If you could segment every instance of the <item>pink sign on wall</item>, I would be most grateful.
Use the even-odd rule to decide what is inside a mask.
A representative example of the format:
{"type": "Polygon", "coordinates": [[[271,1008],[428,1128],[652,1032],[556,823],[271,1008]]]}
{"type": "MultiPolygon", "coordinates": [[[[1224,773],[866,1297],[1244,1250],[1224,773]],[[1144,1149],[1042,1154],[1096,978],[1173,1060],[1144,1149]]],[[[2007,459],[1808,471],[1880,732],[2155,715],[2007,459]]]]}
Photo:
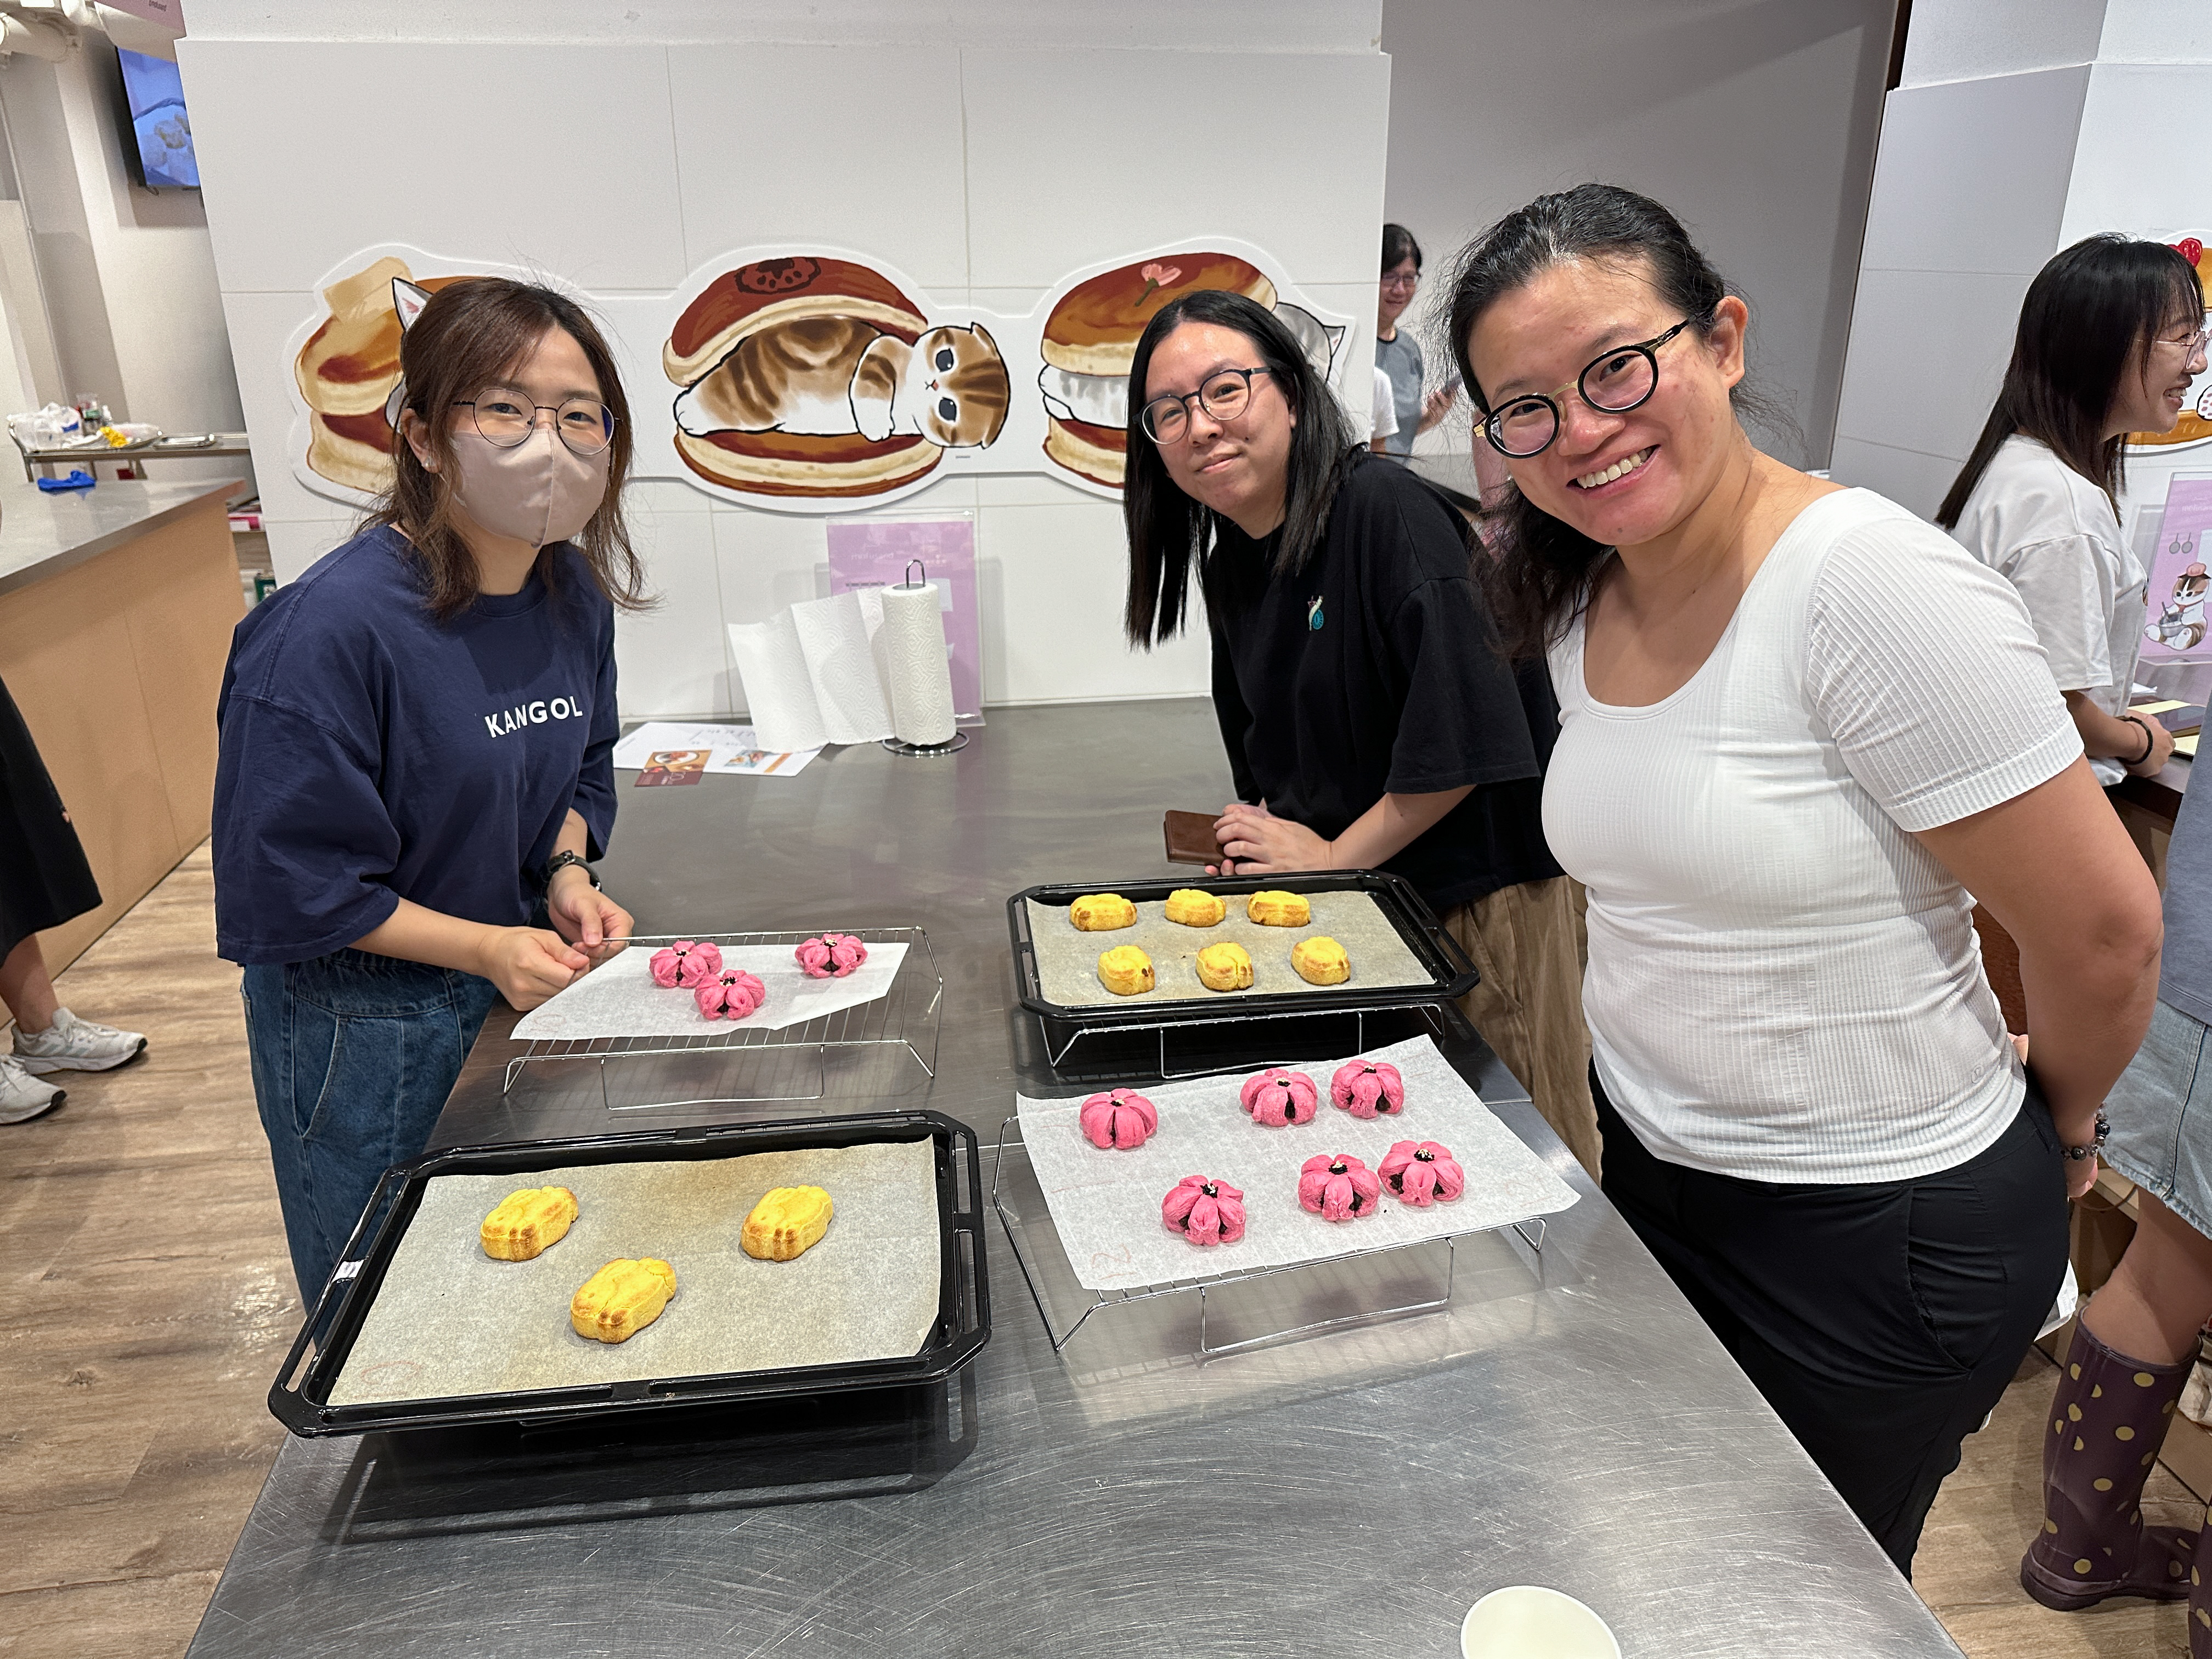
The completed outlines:
{"type": "Polygon", "coordinates": [[[2169,487],[2147,593],[2148,617],[2140,657],[2146,664],[2212,659],[2212,647],[2207,647],[2207,599],[2212,599],[2212,479],[2176,479],[2169,487]]]}
{"type": "Polygon", "coordinates": [[[910,562],[918,561],[927,580],[937,585],[949,650],[951,678],[956,716],[963,722],[981,720],[980,641],[973,520],[966,516],[925,520],[831,521],[827,527],[831,593],[904,583],[910,562]]]}

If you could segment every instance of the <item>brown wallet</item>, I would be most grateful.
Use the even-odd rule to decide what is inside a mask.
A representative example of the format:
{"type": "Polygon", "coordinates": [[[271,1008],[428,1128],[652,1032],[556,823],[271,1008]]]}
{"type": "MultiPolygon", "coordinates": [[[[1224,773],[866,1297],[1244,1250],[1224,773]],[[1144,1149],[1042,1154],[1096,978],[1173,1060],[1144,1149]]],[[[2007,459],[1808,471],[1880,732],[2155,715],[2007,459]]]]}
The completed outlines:
{"type": "Polygon", "coordinates": [[[1221,854],[1214,828],[1218,814],[1170,810],[1164,813],[1164,828],[1166,859],[1170,863],[1202,865],[1219,863],[1221,854]]]}

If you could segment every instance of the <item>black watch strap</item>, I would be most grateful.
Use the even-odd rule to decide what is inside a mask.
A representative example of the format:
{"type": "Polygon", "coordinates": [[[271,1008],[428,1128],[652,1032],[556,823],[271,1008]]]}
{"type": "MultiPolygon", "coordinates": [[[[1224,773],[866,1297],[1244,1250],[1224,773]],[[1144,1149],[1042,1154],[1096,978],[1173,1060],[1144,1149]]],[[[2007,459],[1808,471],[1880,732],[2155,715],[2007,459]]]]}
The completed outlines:
{"type": "Polygon", "coordinates": [[[562,850],[555,854],[548,861],[544,873],[548,889],[553,878],[559,871],[572,865],[582,868],[594,890],[600,886],[598,877],[582,855],[569,850],[562,850]]]}

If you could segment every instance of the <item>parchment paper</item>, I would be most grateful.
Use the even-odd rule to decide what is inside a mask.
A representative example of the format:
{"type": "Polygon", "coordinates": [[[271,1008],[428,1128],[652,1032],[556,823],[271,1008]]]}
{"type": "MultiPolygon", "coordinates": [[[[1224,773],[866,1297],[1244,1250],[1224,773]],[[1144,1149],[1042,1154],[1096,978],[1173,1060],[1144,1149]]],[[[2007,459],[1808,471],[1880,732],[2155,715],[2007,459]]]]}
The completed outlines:
{"type": "Polygon", "coordinates": [[[1273,1130],[1255,1125],[1237,1101],[1244,1074],[1139,1089],[1159,1111],[1158,1130],[1139,1149],[1101,1152],[1082,1134],[1078,1120],[1081,1097],[1048,1101],[1017,1097],[1023,1140],[1078,1280],[1091,1290],[1136,1286],[1333,1258],[1358,1251],[1498,1227],[1569,1208],[1577,1196],[1488,1110],[1427,1038],[1414,1038],[1362,1056],[1397,1065],[1406,1085],[1403,1112],[1362,1121],[1328,1103],[1327,1084],[1341,1060],[1293,1066],[1314,1078],[1323,1103],[1312,1123],[1273,1130]],[[1468,1177],[1461,1199],[1425,1209],[1406,1206],[1385,1193],[1377,1213],[1346,1223],[1327,1223],[1297,1204],[1300,1165],[1315,1154],[1349,1152],[1376,1170],[1394,1142],[1434,1139],[1449,1148],[1468,1177]],[[1237,1243],[1198,1248],[1162,1224],[1160,1202],[1180,1179],[1195,1173],[1222,1179],[1244,1190],[1248,1231],[1237,1243]]]}
{"type": "Polygon", "coordinates": [[[928,1140],[751,1154],[726,1159],[656,1161],[573,1166],[525,1174],[433,1176],[331,1394],[336,1406],[454,1396],[908,1357],[919,1352],[939,1312],[941,1265],[933,1147],[928,1140]],[[574,1292],[610,1260],[657,1255],[675,1267],[679,1287],[656,1322],[617,1345],[576,1335],[568,1316],[574,1292]],[[830,1193],[836,1210],[826,1237],[793,1261],[768,1263],[744,1255],[738,1241],[744,1216],[771,1187],[817,1184],[830,1193]],[[577,1195],[580,1212],[565,1237],[532,1261],[508,1263],[485,1256],[479,1234],[483,1218],[514,1189],[565,1185],[577,1195]]]}
{"type": "Polygon", "coordinates": [[[1274,927],[1255,923],[1246,915],[1244,894],[1228,895],[1225,920],[1212,927],[1197,928],[1166,921],[1164,901],[1136,902],[1137,922],[1131,927],[1099,933],[1074,928],[1066,907],[1026,902],[1042,996],[1063,1007],[1201,1000],[1231,1002],[1241,997],[1340,989],[1431,986],[1435,983],[1371,895],[1358,890],[1308,894],[1313,921],[1306,927],[1274,927]],[[1314,936],[1334,937],[1348,952],[1352,976],[1340,987],[1316,987],[1299,976],[1291,963],[1291,950],[1301,939],[1314,936]],[[1243,945],[1253,960],[1255,978],[1249,990],[1224,993],[1210,990],[1197,976],[1198,951],[1222,941],[1243,945]],[[1123,945],[1136,945],[1150,956],[1155,969],[1155,990],[1127,997],[1107,990],[1097,976],[1097,959],[1107,950],[1123,945]]]}
{"type": "Polygon", "coordinates": [[[567,1041],[619,1037],[732,1036],[757,1029],[777,1030],[879,999],[889,993],[908,948],[904,944],[870,945],[868,960],[847,978],[811,979],[797,966],[792,945],[725,947],[723,965],[750,972],[760,979],[768,997],[761,1010],[742,1021],[709,1020],[702,1016],[691,991],[658,987],[649,975],[653,948],[633,946],[591,971],[517,1022],[511,1036],[515,1041],[567,1041]]]}

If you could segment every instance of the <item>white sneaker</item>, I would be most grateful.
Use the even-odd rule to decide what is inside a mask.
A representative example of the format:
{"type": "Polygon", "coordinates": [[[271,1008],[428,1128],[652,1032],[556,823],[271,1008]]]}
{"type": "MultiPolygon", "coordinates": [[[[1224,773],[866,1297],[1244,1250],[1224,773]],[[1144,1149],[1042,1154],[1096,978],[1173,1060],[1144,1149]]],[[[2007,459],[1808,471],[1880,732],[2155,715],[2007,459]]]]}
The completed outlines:
{"type": "Polygon", "coordinates": [[[104,1071],[125,1065],[144,1051],[148,1040],[142,1035],[77,1018],[66,1008],[58,1008],[52,1024],[43,1031],[27,1035],[19,1027],[14,1035],[14,1060],[27,1073],[41,1075],[60,1070],[104,1071]]]}
{"type": "Polygon", "coordinates": [[[62,1103],[65,1091],[57,1086],[41,1082],[29,1074],[21,1064],[9,1058],[0,1055],[0,1126],[33,1120],[62,1103]]]}

